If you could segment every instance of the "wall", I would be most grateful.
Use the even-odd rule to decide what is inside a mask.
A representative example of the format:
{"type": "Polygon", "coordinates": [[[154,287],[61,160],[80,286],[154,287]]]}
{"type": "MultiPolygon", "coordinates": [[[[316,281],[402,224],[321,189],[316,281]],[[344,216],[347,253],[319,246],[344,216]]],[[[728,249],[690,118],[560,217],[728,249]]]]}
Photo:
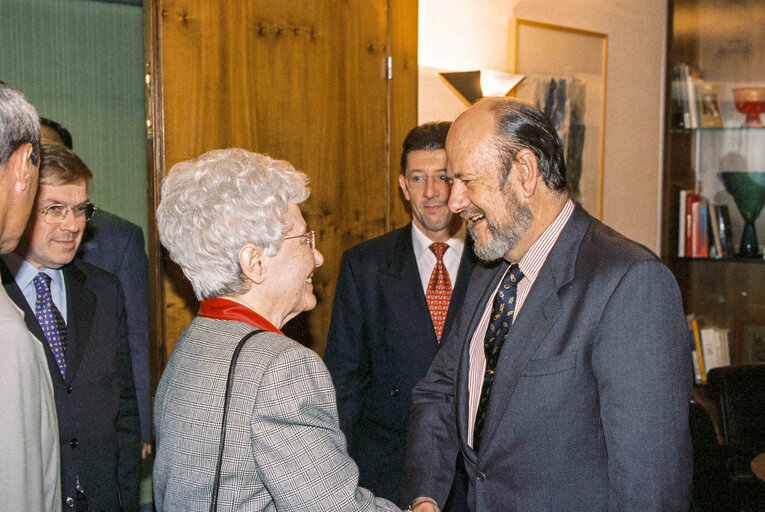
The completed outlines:
{"type": "Polygon", "coordinates": [[[40,116],[57,121],[69,130],[73,139],[73,149],[93,171],[94,179],[89,191],[90,199],[98,206],[138,224],[146,231],[146,165],[145,156],[142,10],[139,6],[79,0],[0,0],[0,32],[3,36],[0,46],[0,78],[21,91],[37,109],[40,116]]]}
{"type": "Polygon", "coordinates": [[[441,70],[465,70],[481,68],[508,70],[508,46],[509,20],[514,17],[608,34],[607,92],[603,198],[603,220],[618,231],[658,252],[659,246],[660,180],[663,135],[662,124],[664,49],[666,18],[666,0],[515,0],[420,0],[419,39],[419,60],[420,70],[418,120],[422,122],[433,120],[451,120],[466,108],[436,73],[441,70]]]}

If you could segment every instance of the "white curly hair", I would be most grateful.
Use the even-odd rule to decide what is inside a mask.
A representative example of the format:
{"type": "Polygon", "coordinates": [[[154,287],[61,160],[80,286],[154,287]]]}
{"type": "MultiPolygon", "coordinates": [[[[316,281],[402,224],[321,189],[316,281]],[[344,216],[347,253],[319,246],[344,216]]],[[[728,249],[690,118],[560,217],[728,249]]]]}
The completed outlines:
{"type": "Polygon", "coordinates": [[[190,281],[198,300],[245,293],[248,289],[238,261],[238,253],[245,244],[252,243],[263,249],[265,256],[271,256],[278,252],[285,232],[291,228],[285,218],[289,203],[300,204],[309,197],[308,177],[288,162],[238,148],[208,151],[197,158],[178,163],[171,168],[161,184],[161,200],[156,213],[160,241],[190,281]]]}

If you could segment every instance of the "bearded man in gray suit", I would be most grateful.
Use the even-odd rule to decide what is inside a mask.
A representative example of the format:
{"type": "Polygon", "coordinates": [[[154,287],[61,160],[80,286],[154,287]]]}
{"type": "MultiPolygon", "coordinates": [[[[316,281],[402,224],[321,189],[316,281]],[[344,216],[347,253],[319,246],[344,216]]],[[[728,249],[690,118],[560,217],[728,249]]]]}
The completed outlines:
{"type": "Polygon", "coordinates": [[[425,378],[414,388],[409,417],[403,499],[414,500],[416,511],[431,511],[446,498],[451,480],[451,462],[460,449],[469,479],[468,504],[471,511],[688,511],[691,479],[691,451],[688,416],[691,381],[690,350],[679,289],[670,271],[647,249],[627,239],[596,220],[570,199],[566,183],[562,144],[551,122],[538,110],[506,97],[480,101],[456,120],[447,138],[448,172],[454,181],[448,207],[466,218],[478,257],[500,264],[475,270],[460,314],[425,378]]]}

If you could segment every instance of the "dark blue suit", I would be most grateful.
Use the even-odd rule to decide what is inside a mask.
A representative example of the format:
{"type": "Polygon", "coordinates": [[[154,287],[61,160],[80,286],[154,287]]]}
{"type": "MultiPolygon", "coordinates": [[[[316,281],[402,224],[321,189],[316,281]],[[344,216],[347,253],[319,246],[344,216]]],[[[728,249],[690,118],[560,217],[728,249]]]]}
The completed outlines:
{"type": "Polygon", "coordinates": [[[151,398],[150,394],[148,292],[148,263],[145,251],[143,234],[140,227],[124,219],[99,209],[86,228],[78,254],[79,258],[117,276],[124,291],[127,328],[134,382],[138,401],[141,429],[141,441],[151,443],[151,398]]]}
{"type": "Polygon", "coordinates": [[[414,389],[408,423],[403,499],[424,495],[443,501],[449,490],[448,473],[443,467],[461,450],[469,479],[468,504],[473,512],[688,511],[692,468],[688,413],[692,380],[688,337],[680,293],[673,275],[650,251],[612,231],[577,206],[548,256],[515,321],[500,354],[478,453],[467,445],[469,344],[505,266],[475,270],[460,314],[425,378],[414,389]]]}
{"type": "MultiPolygon", "coordinates": [[[[360,485],[387,499],[398,501],[404,451],[406,418],[411,391],[419,379],[423,377],[439,349],[422,285],[412,243],[412,229],[410,225],[363,243],[347,251],[342,258],[325,358],[336,388],[341,429],[346,434],[350,454],[360,467],[360,485]]],[[[444,337],[448,332],[463,299],[475,261],[470,243],[466,243],[445,324],[444,337]]],[[[449,462],[454,468],[457,455],[449,462]]]]}
{"type": "Polygon", "coordinates": [[[89,510],[114,510],[137,511],[140,455],[139,423],[125,322],[124,301],[120,285],[115,276],[87,263],[76,261],[63,267],[67,305],[67,324],[66,381],[62,376],[34,313],[4,262],[0,261],[0,272],[8,296],[23,310],[27,327],[44,346],[54,391],[60,438],[62,500],[75,496],[75,480],[79,479],[87,497],[89,510]]]}

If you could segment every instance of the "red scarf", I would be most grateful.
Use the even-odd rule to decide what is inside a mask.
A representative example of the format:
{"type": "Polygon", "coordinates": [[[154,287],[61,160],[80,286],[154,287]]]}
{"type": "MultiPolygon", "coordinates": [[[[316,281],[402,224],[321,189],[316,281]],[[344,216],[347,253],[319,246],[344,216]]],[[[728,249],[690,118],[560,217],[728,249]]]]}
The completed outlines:
{"type": "Polygon", "coordinates": [[[213,299],[207,299],[201,302],[198,315],[207,318],[223,320],[230,320],[242,322],[252,325],[254,327],[282,335],[284,334],[276,327],[263,317],[247,307],[237,302],[221,298],[215,298],[213,299]]]}

